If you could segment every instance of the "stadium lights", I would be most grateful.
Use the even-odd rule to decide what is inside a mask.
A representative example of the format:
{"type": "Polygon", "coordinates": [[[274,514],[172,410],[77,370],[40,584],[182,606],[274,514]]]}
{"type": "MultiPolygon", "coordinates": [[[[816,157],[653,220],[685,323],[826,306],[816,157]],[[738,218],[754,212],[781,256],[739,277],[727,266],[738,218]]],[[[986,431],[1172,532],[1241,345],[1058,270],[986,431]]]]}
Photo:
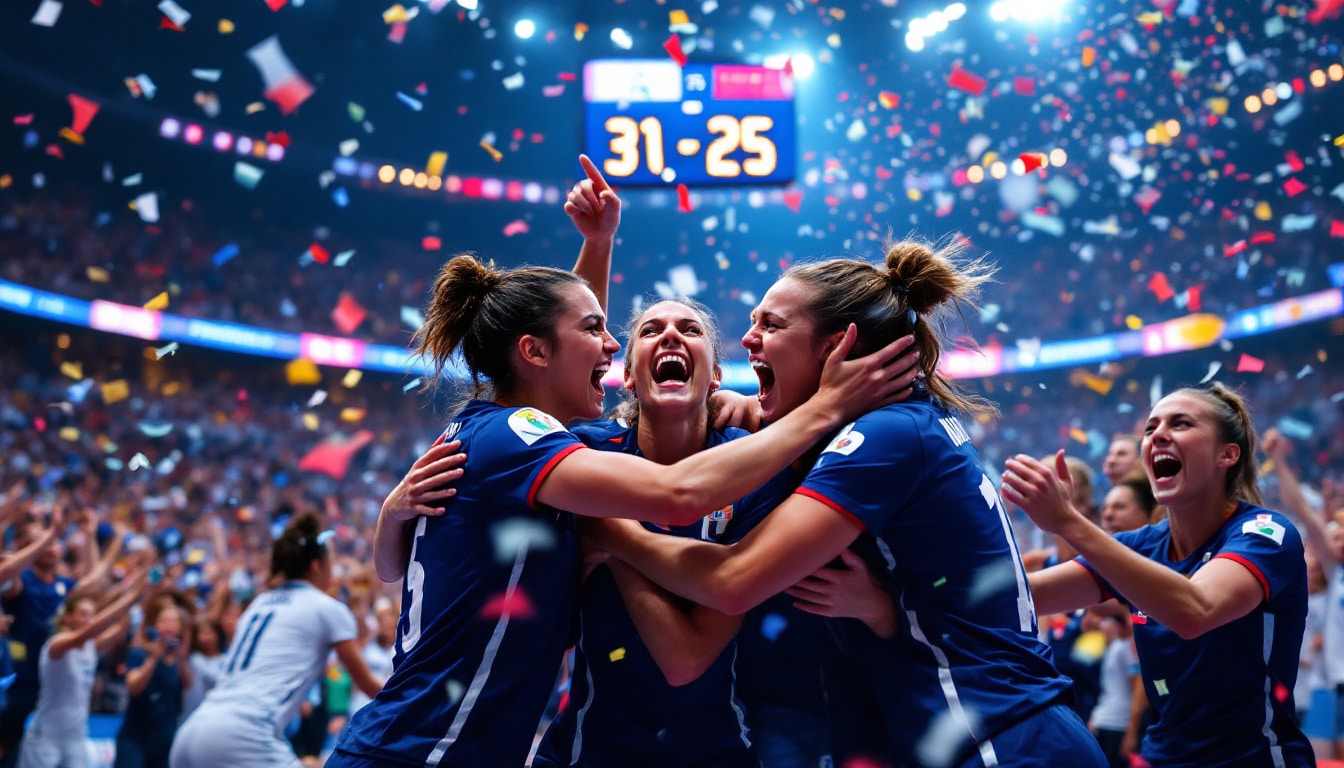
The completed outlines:
{"type": "Polygon", "coordinates": [[[912,19],[909,23],[905,39],[906,46],[912,51],[918,52],[925,48],[927,40],[948,29],[951,22],[961,19],[966,13],[966,6],[960,1],[949,5],[942,10],[936,10],[925,16],[912,19]]]}
{"type": "Polygon", "coordinates": [[[536,28],[535,23],[530,19],[525,18],[519,20],[514,27],[515,36],[525,40],[530,38],[535,34],[536,28]]]}
{"type": "Polygon", "coordinates": [[[809,54],[803,53],[795,54],[773,54],[764,58],[763,65],[768,68],[781,70],[790,64],[795,80],[807,80],[815,70],[815,61],[809,54]]]}
{"type": "Polygon", "coordinates": [[[1062,15],[1065,8],[1068,4],[1068,0],[998,0],[990,5],[990,17],[997,22],[1005,22],[1010,20],[1019,22],[1032,23],[1048,21],[1056,19],[1062,15]]]}

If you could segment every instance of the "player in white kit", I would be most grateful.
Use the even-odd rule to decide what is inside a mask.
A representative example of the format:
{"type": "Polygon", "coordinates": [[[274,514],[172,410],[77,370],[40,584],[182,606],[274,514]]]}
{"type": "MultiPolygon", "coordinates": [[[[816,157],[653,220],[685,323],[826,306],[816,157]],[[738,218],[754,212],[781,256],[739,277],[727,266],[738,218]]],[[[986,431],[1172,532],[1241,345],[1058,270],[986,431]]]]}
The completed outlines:
{"type": "Polygon", "coordinates": [[[273,545],[271,572],[287,579],[281,586],[258,596],[242,615],[224,661],[221,679],[177,732],[170,755],[171,768],[254,768],[302,765],[283,735],[284,728],[296,715],[305,696],[323,672],[329,652],[334,650],[356,686],[371,697],[382,687],[369,670],[359,650],[355,618],[346,605],[324,593],[331,579],[331,556],[326,543],[332,534],[323,531],[316,513],[296,515],[273,545]]]}
{"type": "Polygon", "coordinates": [[[98,611],[95,595],[91,593],[74,593],[64,602],[59,618],[58,630],[42,647],[38,665],[40,685],[37,702],[29,728],[21,741],[17,768],[84,768],[88,765],[87,734],[91,694],[99,653],[113,645],[126,630],[119,624],[139,598],[146,581],[146,570],[122,583],[124,592],[114,601],[98,611]]]}

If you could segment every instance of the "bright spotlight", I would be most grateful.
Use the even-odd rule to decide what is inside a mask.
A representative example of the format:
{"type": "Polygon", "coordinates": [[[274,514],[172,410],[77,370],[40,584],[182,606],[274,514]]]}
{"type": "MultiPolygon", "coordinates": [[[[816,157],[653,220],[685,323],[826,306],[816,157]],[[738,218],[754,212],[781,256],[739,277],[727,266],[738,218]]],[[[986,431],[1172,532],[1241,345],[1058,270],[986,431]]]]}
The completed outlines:
{"type": "Polygon", "coordinates": [[[801,80],[808,79],[813,73],[815,69],[815,61],[811,56],[805,53],[800,53],[791,57],[793,73],[795,78],[801,80]]]}
{"type": "Polygon", "coordinates": [[[947,6],[943,13],[949,21],[954,21],[958,20],[964,16],[967,9],[964,4],[960,2],[956,2],[947,6]]]}
{"type": "MultiPolygon", "coordinates": [[[[181,125],[178,120],[171,118],[166,118],[161,122],[160,133],[163,138],[174,139],[181,133],[181,125]]],[[[1322,76],[1324,79],[1324,72],[1322,76]]]]}
{"type": "Polygon", "coordinates": [[[536,30],[535,24],[532,20],[524,18],[515,23],[514,31],[517,37],[521,39],[528,39],[532,37],[536,30]]]}
{"type": "Polygon", "coordinates": [[[1010,19],[1018,22],[1037,23],[1061,18],[1070,0],[998,0],[990,6],[990,17],[997,22],[1003,22],[1010,19]]]}
{"type": "Polygon", "coordinates": [[[905,37],[905,43],[910,50],[915,52],[922,51],[925,46],[924,38],[910,31],[905,37]]]}
{"type": "Polygon", "coordinates": [[[478,0],[457,0],[458,5],[464,9],[470,11],[475,10],[478,6],[478,0]]]}
{"type": "Polygon", "coordinates": [[[927,23],[934,33],[945,31],[948,26],[948,20],[944,13],[937,11],[933,11],[926,19],[927,23]]]}

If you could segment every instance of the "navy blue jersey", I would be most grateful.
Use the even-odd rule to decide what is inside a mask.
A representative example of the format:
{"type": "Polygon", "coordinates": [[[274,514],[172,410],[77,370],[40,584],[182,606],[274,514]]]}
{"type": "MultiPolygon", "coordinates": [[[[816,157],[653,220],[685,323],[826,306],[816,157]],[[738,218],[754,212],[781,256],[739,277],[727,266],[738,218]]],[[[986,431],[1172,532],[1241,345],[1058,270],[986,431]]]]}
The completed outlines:
{"type": "Polygon", "coordinates": [[[1132,609],[1134,636],[1145,688],[1158,720],[1148,731],[1141,754],[1155,766],[1312,766],[1312,751],[1297,722],[1293,697],[1307,609],[1308,592],[1303,543],[1294,525],[1284,515],[1243,502],[1204,545],[1179,562],[1170,560],[1171,528],[1166,520],[1115,537],[1135,552],[1189,577],[1210,559],[1227,558],[1244,566],[1259,580],[1266,600],[1253,612],[1188,641],[1138,611],[1082,558],[1076,561],[1094,575],[1107,597],[1117,596],[1132,609]]]}
{"type": "Polygon", "coordinates": [[[976,754],[992,765],[993,734],[1068,696],[1071,684],[1053,666],[1049,648],[1038,639],[1034,608],[1009,519],[960,422],[926,395],[870,412],[842,430],[824,450],[798,491],[848,517],[872,536],[862,536],[856,549],[888,588],[898,608],[898,635],[893,641],[881,641],[856,622],[832,622],[843,653],[867,670],[892,757],[899,763],[927,763],[976,754]]]}
{"type": "MultiPolygon", "coordinates": [[[[545,764],[602,768],[758,765],[753,754],[743,709],[736,694],[736,640],[731,642],[700,678],[682,687],[671,687],[640,638],[609,568],[601,565],[590,574],[579,594],[579,627],[568,707],[549,728],[538,755],[545,764]]],[[[792,491],[791,473],[781,473],[774,480],[728,507],[713,512],[695,524],[668,528],[645,523],[646,529],[669,535],[728,544],[739,540],[792,491]]],[[[594,448],[640,455],[636,430],[617,421],[600,421],[575,427],[573,432],[594,448]]],[[[708,448],[748,434],[731,428],[725,432],[710,430],[708,448]]]]}
{"type": "Polygon", "coordinates": [[[76,583],[74,579],[57,575],[52,582],[43,581],[30,568],[24,570],[20,576],[23,587],[18,597],[3,600],[3,610],[14,617],[8,633],[9,646],[16,676],[13,691],[36,692],[39,680],[38,669],[41,648],[53,632],[54,619],[61,607],[68,592],[76,583]]]}
{"type": "Polygon", "coordinates": [[[522,766],[526,760],[570,635],[577,578],[577,554],[573,515],[537,503],[534,496],[545,479],[563,458],[584,445],[553,418],[535,409],[504,407],[487,401],[472,401],[459,413],[444,438],[461,440],[468,459],[453,501],[443,516],[418,519],[404,583],[393,674],[371,704],[355,714],[339,738],[331,767],[341,765],[342,753],[413,766],[522,766]]]}

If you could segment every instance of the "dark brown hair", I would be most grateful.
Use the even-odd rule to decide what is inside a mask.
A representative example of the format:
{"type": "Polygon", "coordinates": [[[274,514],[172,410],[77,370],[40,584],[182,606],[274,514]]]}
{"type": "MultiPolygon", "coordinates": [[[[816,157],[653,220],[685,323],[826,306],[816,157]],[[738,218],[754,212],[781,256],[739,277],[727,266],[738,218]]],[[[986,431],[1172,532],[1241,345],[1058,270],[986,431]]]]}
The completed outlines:
{"type": "Polygon", "coordinates": [[[426,321],[412,339],[415,354],[430,358],[433,376],[427,379],[427,385],[437,381],[453,355],[459,351],[472,379],[474,397],[487,397],[492,386],[496,392],[508,393],[515,384],[511,353],[517,340],[526,334],[554,341],[554,322],[564,311],[563,287],[576,284],[583,285],[584,281],[572,273],[548,267],[521,267],[505,270],[480,262],[473,254],[457,254],[447,261],[434,282],[431,299],[425,313],[426,321]]]}
{"type": "Polygon", "coordinates": [[[272,541],[271,564],[271,572],[273,576],[279,574],[288,580],[306,579],[309,575],[311,564],[325,556],[327,550],[323,543],[319,542],[319,537],[322,532],[322,523],[316,512],[307,511],[298,514],[291,519],[285,527],[280,537],[272,541]]]}
{"type": "MultiPolygon", "coordinates": [[[[658,304],[667,303],[680,304],[689,308],[699,316],[703,334],[709,343],[713,365],[716,371],[720,369],[724,352],[721,334],[715,314],[699,301],[686,297],[671,299],[661,299],[647,306],[633,310],[627,328],[625,348],[627,352],[625,363],[627,376],[632,375],[634,357],[628,353],[634,346],[641,321],[646,313],[658,304]]],[[[614,415],[623,419],[632,426],[638,423],[639,406],[636,393],[627,389],[622,389],[622,402],[616,407],[614,415]]],[[[712,424],[714,414],[712,405],[708,416],[712,424]]]]}
{"type": "Polygon", "coordinates": [[[851,322],[857,326],[858,338],[851,357],[873,352],[902,336],[914,333],[927,388],[949,408],[969,414],[995,414],[996,406],[982,398],[962,392],[937,371],[949,307],[960,313],[963,307],[974,308],[981,285],[990,280],[994,270],[983,259],[962,260],[963,242],[958,240],[936,250],[921,241],[889,241],[885,247],[885,270],[860,259],[837,259],[791,267],[783,276],[805,283],[810,289],[809,311],[817,318],[817,331],[820,336],[844,331],[851,322]]]}
{"type": "Polygon", "coordinates": [[[1116,482],[1112,488],[1126,488],[1130,490],[1136,502],[1151,522],[1159,506],[1154,495],[1151,485],[1146,476],[1137,476],[1131,474],[1116,482]]]}
{"type": "Polygon", "coordinates": [[[1204,387],[1180,389],[1171,394],[1182,393],[1200,398],[1210,405],[1223,442],[1236,444],[1241,449],[1238,461],[1227,473],[1224,484],[1224,492],[1228,498],[1263,506],[1264,502],[1258,488],[1258,470],[1255,460],[1255,451],[1258,439],[1248,405],[1243,398],[1218,381],[1204,387]]]}

